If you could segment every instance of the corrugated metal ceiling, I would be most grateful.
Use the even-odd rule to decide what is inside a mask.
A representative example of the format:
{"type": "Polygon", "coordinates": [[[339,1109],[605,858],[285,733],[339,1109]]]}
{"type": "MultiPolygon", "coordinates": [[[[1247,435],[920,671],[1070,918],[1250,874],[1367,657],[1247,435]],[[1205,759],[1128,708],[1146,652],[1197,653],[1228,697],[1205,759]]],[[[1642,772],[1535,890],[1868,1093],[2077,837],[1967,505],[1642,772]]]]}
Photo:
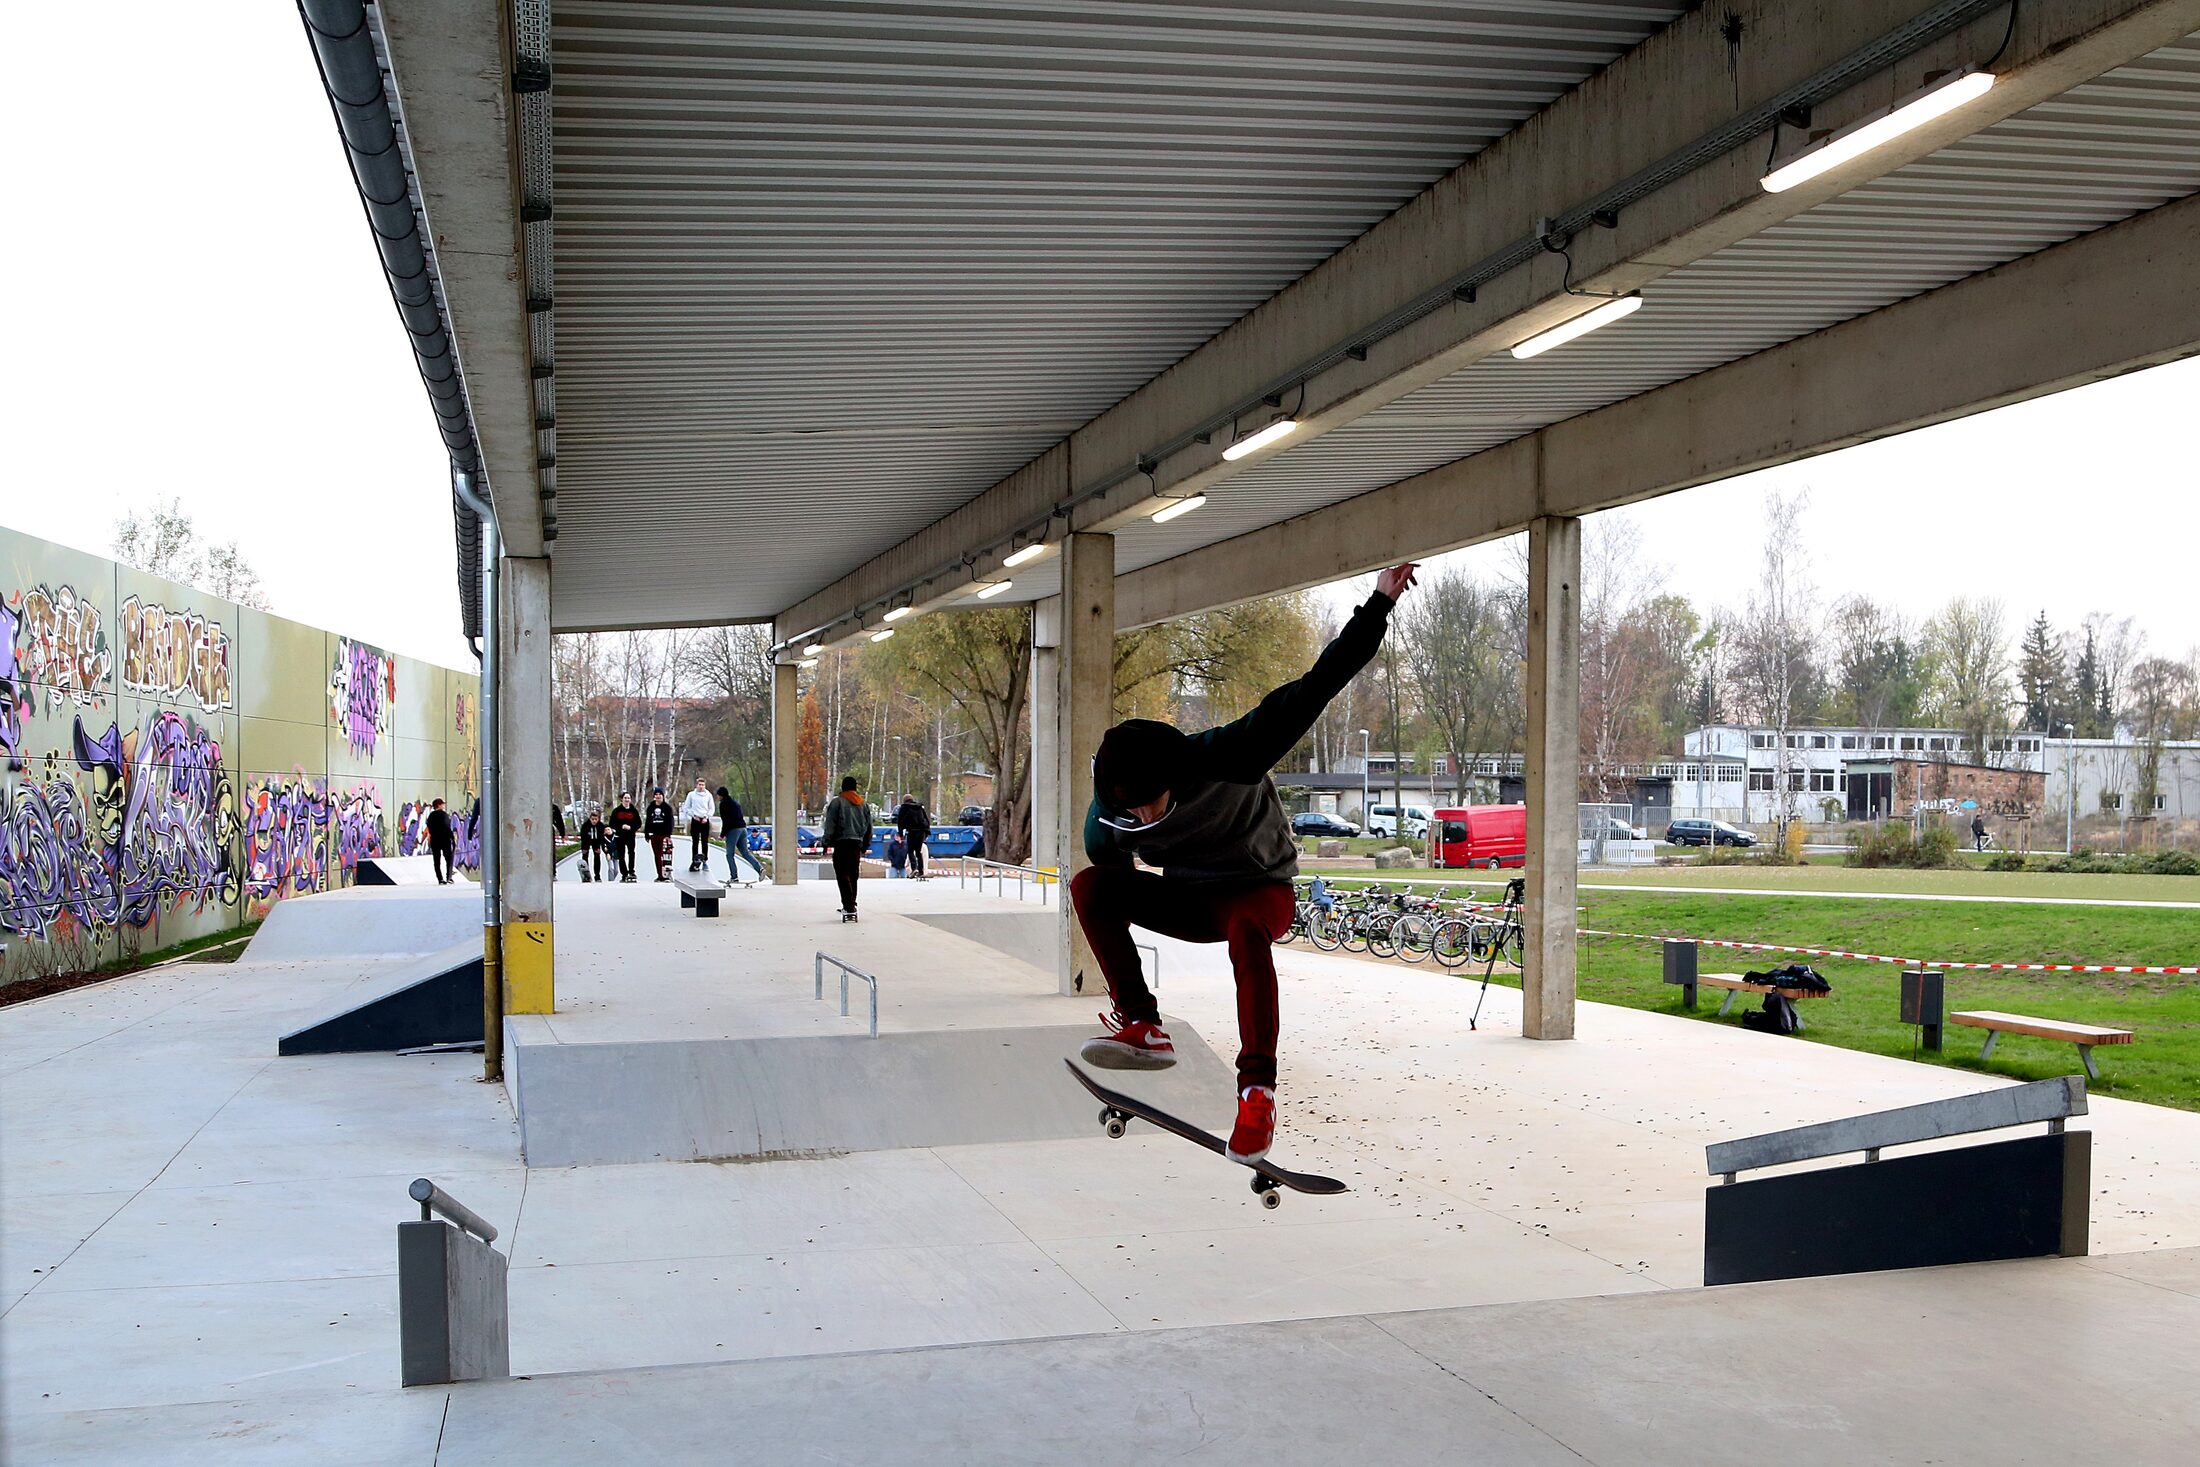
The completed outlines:
{"type": "Polygon", "coordinates": [[[558,621],[566,626],[769,616],[984,490],[1314,265],[1451,169],[1689,7],[1643,0],[1268,0],[1264,3],[1091,3],[1087,0],[856,0],[788,6],[560,1],[554,6],[558,621]]]}
{"type": "MultiPolygon", "coordinates": [[[[1219,484],[1201,510],[1165,526],[1139,524],[1117,535],[1118,568],[1131,570],[1351,497],[1563,420],[1832,325],[2200,191],[2200,35],[2108,73],[1932,155],[1664,277],[1645,290],[1647,306],[1629,319],[1531,361],[1493,356],[1219,484]]],[[[1020,574],[1014,596],[1049,594],[1059,583],[1051,560],[1020,574]]]]}

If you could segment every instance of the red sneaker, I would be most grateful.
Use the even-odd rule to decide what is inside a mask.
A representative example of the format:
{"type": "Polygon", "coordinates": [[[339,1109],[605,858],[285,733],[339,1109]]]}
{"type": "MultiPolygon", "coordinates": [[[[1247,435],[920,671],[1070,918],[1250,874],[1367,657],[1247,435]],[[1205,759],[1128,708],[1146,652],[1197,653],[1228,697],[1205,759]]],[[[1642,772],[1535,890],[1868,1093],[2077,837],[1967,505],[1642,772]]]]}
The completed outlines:
{"type": "Polygon", "coordinates": [[[1119,1014],[1107,1012],[1100,1015],[1109,1032],[1085,1041],[1080,1050],[1081,1057],[1089,1064],[1099,1068],[1129,1070],[1156,1070],[1173,1066],[1176,1060],[1170,1038],[1158,1023],[1124,1019],[1119,1014]]]}
{"type": "Polygon", "coordinates": [[[1270,1086],[1248,1086],[1241,1092],[1236,1122],[1226,1147],[1226,1156],[1232,1161],[1247,1163],[1259,1160],[1271,1150],[1275,1126],[1275,1092],[1270,1086]]]}

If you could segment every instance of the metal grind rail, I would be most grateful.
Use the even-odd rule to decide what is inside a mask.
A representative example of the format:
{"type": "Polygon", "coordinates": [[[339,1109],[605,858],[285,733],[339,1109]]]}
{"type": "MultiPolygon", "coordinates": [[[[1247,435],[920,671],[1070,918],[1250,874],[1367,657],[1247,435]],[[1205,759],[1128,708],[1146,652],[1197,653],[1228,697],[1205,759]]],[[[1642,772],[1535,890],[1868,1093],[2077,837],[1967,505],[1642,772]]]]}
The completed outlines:
{"type": "Polygon", "coordinates": [[[823,973],[826,965],[830,964],[840,971],[840,1014],[845,1017],[849,1012],[849,983],[851,976],[870,986],[869,1036],[874,1038],[878,1037],[878,979],[827,953],[820,951],[814,955],[814,997],[821,1000],[823,996],[823,973]]]}
{"type": "Polygon", "coordinates": [[[1005,895],[1005,884],[1012,872],[1017,882],[1019,901],[1024,900],[1027,881],[1037,886],[1042,906],[1049,902],[1049,888],[1060,881],[1058,874],[1051,869],[997,862],[984,857],[957,856],[959,886],[966,888],[972,875],[970,868],[973,862],[978,868],[975,874],[981,893],[989,871],[995,880],[997,895],[1005,895]]]}
{"type": "Polygon", "coordinates": [[[432,1221],[432,1215],[439,1215],[449,1222],[487,1243],[495,1241],[499,1233],[494,1226],[456,1200],[427,1178],[417,1178],[409,1184],[406,1194],[421,1207],[421,1222],[432,1221]]]}

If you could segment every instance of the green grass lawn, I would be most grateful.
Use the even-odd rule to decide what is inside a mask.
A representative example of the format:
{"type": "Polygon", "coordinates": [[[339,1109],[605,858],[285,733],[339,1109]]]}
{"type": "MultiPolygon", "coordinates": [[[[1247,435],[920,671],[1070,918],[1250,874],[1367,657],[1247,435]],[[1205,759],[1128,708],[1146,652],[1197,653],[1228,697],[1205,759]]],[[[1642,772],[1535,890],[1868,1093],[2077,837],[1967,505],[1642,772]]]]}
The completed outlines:
{"type": "MultiPolygon", "coordinates": [[[[2186,965],[2200,963],[2200,913],[2175,910],[1887,902],[1794,897],[1592,892],[1583,894],[1582,926],[1609,930],[1763,941],[1950,960],[2186,965]]],[[[2099,1093],[2200,1111],[2200,976],[1950,972],[1946,988],[1949,1011],[1985,1008],[2132,1029],[2134,1044],[2095,1049],[2099,1093]]],[[[1898,966],[1813,957],[1807,960],[1833,984],[1833,995],[1798,1005],[1808,1027],[1801,1040],[1910,1058],[1915,1031],[1899,1022],[1898,966]]],[[[1698,1011],[1684,1010],[1679,989],[1662,984],[1660,948],[1652,942],[1584,937],[1579,948],[1579,991],[1585,999],[1694,1018],[1698,1022],[1737,1024],[1755,996],[1738,996],[1733,1015],[1717,1018],[1718,992],[1700,989],[1698,1011]]],[[[1990,1064],[1978,1061],[1987,1031],[1948,1026],[1941,1055],[1918,1052],[1920,1061],[2034,1080],[2081,1071],[2077,1053],[2069,1044],[2004,1034],[1990,1064]]],[[[1760,970],[1788,960],[1784,955],[1708,948],[1701,953],[1703,971],[1760,970]]]]}
{"type": "MultiPolygon", "coordinates": [[[[1836,865],[1816,865],[1807,867],[1685,866],[1582,871],[1580,879],[1585,886],[1678,886],[1711,890],[1733,889],[1794,890],[1970,896],[2077,897],[2108,900],[2200,902],[2200,877],[2094,874],[1996,873],[1979,870],[1868,870],[1836,865]]],[[[1440,877],[1465,885],[1497,887],[1512,873],[1415,870],[1377,873],[1366,867],[1341,867],[1312,861],[1302,862],[1301,873],[1377,881],[1393,876],[1440,877]]]]}

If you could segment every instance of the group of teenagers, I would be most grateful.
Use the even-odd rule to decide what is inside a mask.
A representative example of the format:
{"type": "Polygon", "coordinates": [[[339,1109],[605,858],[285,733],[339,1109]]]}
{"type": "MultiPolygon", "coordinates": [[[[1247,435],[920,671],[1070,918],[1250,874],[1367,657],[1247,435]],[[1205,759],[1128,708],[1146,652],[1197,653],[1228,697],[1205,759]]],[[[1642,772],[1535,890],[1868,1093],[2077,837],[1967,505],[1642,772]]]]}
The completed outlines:
{"type": "MultiPolygon", "coordinates": [[[[680,826],[684,821],[690,844],[689,873],[707,871],[714,814],[723,832],[730,879],[743,882],[762,881],[762,872],[748,843],[746,813],[723,784],[714,795],[701,777],[678,807],[672,805],[661,787],[651,789],[647,806],[637,809],[630,792],[623,792],[608,814],[599,803],[590,805],[580,825],[578,865],[582,882],[612,880],[635,883],[637,837],[646,837],[653,855],[656,882],[670,882],[673,847],[680,826]],[[611,876],[605,876],[605,858],[609,857],[611,876]]],[[[566,837],[562,812],[552,803],[553,833],[559,840],[566,837]]]]}

